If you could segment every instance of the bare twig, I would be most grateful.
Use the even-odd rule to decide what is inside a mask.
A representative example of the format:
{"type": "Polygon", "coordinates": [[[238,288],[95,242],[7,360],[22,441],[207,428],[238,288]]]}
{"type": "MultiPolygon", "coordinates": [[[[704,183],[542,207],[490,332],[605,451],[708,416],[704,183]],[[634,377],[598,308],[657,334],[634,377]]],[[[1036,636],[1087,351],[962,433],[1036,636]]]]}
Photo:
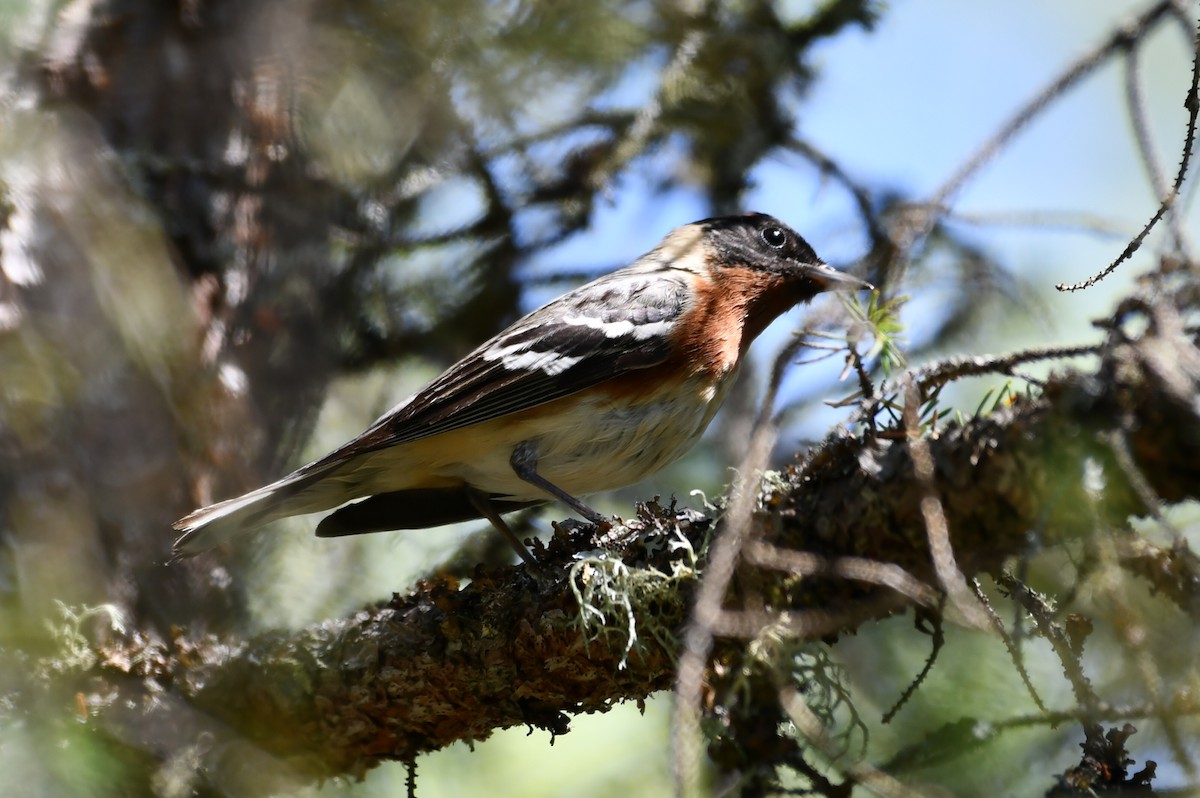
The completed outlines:
{"type": "Polygon", "coordinates": [[[923,366],[911,372],[909,376],[920,389],[922,397],[929,390],[964,377],[997,374],[1011,375],[1016,365],[1045,360],[1058,360],[1099,354],[1102,347],[1096,344],[1058,347],[1035,347],[1001,355],[986,355],[950,358],[923,366]]]}
{"type": "MultiPolygon", "coordinates": [[[[1178,198],[1189,168],[1196,137],[1197,121],[1200,114],[1200,36],[1196,36],[1193,58],[1192,81],[1184,105],[1188,112],[1188,121],[1182,149],[1182,157],[1171,189],[1163,198],[1156,212],[1150,220],[1130,242],[1119,256],[1103,270],[1083,281],[1071,284],[1057,284],[1057,290],[1070,292],[1085,289],[1104,279],[1137,251],[1150,232],[1172,208],[1178,198]]],[[[1154,8],[1162,7],[1168,11],[1171,3],[1164,3],[1154,8]]]]}
{"type": "Polygon", "coordinates": [[[853,198],[861,219],[866,226],[870,237],[873,243],[886,241],[888,237],[880,221],[872,201],[869,189],[863,185],[853,180],[837,162],[809,142],[792,136],[785,144],[786,148],[794,152],[812,163],[822,174],[831,178],[846,189],[853,198]]]}
{"type": "Polygon", "coordinates": [[[1021,109],[996,133],[981,146],[972,157],[951,176],[934,195],[928,204],[940,207],[948,205],[950,200],[977,171],[997,155],[1017,133],[1021,131],[1055,100],[1117,53],[1128,49],[1133,43],[1147,35],[1161,19],[1171,11],[1172,5],[1169,0],[1162,0],[1113,33],[1109,38],[1077,60],[1021,109]]]}
{"type": "Polygon", "coordinates": [[[917,614],[916,625],[920,630],[920,621],[929,619],[933,625],[931,636],[932,642],[930,652],[921,671],[909,684],[893,705],[881,718],[881,723],[888,724],[911,698],[930,673],[945,642],[943,615],[945,594],[941,594],[938,608],[936,613],[917,614]]]}
{"type": "Polygon", "coordinates": [[[752,528],[753,515],[757,501],[756,478],[767,463],[776,433],[772,412],[786,369],[804,341],[798,337],[776,357],[771,378],[756,419],[749,449],[741,464],[733,500],[709,549],[708,564],[697,591],[692,612],[684,633],[683,648],[679,659],[672,730],[673,746],[672,769],[678,796],[685,797],[700,794],[699,767],[702,749],[700,696],[707,660],[722,617],[722,603],[752,528]]]}
{"type": "Polygon", "coordinates": [[[935,607],[939,602],[938,592],[897,565],[863,558],[849,557],[827,558],[808,552],[784,549],[759,541],[752,541],[745,546],[745,558],[748,563],[761,567],[787,571],[799,575],[829,575],[851,580],[887,587],[920,606],[935,607]]]}
{"type": "Polygon", "coordinates": [[[969,591],[963,574],[958,567],[951,542],[945,510],[938,495],[934,463],[927,440],[920,435],[918,391],[910,379],[905,391],[904,424],[914,471],[922,493],[920,509],[925,525],[934,566],[939,580],[948,597],[950,605],[956,610],[964,624],[981,630],[990,628],[986,615],[980,608],[976,599],[969,591]]]}
{"type": "Polygon", "coordinates": [[[1129,484],[1146,507],[1146,511],[1151,515],[1163,530],[1169,534],[1176,545],[1183,544],[1185,540],[1181,531],[1164,516],[1162,506],[1162,501],[1153,491],[1141,470],[1137,465],[1129,448],[1128,435],[1125,431],[1115,431],[1107,437],[1112,448],[1114,463],[1121,469],[1129,484]]]}
{"type": "MultiPolygon", "coordinates": [[[[1125,63],[1125,80],[1126,100],[1138,150],[1155,197],[1160,203],[1167,202],[1172,192],[1161,163],[1153,144],[1141,87],[1140,48],[1134,45],[1127,51],[1125,63]]],[[[1187,238],[1183,226],[1182,214],[1174,207],[1166,218],[1175,242],[1175,248],[1182,253],[1187,250],[1187,238]]]]}
{"type": "MultiPolygon", "coordinates": [[[[837,747],[825,727],[808,706],[803,695],[792,686],[780,689],[781,704],[796,727],[815,747],[831,759],[835,759],[837,747]]],[[[864,786],[871,792],[885,798],[920,798],[921,793],[914,791],[883,771],[863,761],[842,769],[845,776],[853,782],[864,786]]]]}
{"type": "Polygon", "coordinates": [[[1024,210],[966,213],[948,210],[946,214],[946,220],[968,225],[996,227],[1018,227],[1051,230],[1082,231],[1099,237],[1116,238],[1127,238],[1136,232],[1129,226],[1097,214],[1079,211],[1069,211],[1052,209],[1036,210],[1024,210]]]}
{"type": "Polygon", "coordinates": [[[1003,572],[996,577],[997,584],[1007,592],[1010,597],[1028,613],[1042,637],[1048,641],[1057,656],[1075,695],[1076,700],[1086,717],[1096,710],[1099,700],[1083,670],[1079,655],[1063,630],[1053,619],[1053,610],[1047,603],[1044,597],[1034,591],[1007,572],[1003,572]]]}
{"type": "Polygon", "coordinates": [[[1017,671],[1028,692],[1038,709],[1044,713],[1049,712],[1039,694],[1033,685],[1016,642],[1012,636],[1006,630],[999,616],[995,611],[983,590],[978,579],[974,577],[970,584],[981,605],[987,613],[995,631],[999,635],[1010,655],[1010,659],[1017,671]]]}

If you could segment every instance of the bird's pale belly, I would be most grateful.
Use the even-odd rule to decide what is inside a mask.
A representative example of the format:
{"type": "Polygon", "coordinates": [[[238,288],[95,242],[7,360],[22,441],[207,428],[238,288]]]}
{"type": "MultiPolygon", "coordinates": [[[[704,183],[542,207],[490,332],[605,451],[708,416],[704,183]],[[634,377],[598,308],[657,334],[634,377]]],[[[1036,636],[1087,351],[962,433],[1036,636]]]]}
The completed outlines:
{"type": "MultiPolygon", "coordinates": [[[[537,443],[537,473],[570,494],[578,496],[628,485],[658,471],[687,452],[703,434],[722,399],[715,387],[704,389],[693,385],[690,390],[633,405],[614,406],[611,402],[586,400],[554,419],[541,419],[520,427],[513,446],[529,439],[537,443]]],[[[542,499],[541,492],[516,477],[505,457],[483,464],[470,464],[459,475],[465,481],[488,492],[516,499],[542,499]]]]}
{"type": "Polygon", "coordinates": [[[631,405],[597,393],[559,400],[550,407],[455,431],[439,440],[436,452],[419,441],[396,450],[384,450],[376,455],[369,491],[375,492],[466,483],[486,493],[519,500],[543,500],[551,498],[516,475],[509,461],[513,449],[526,442],[536,442],[538,474],[575,497],[632,484],[668,465],[688,451],[702,435],[722,401],[733,376],[723,379],[694,377],[669,394],[657,393],[631,405]],[[422,474],[415,474],[410,466],[415,462],[423,463],[422,474]]]}

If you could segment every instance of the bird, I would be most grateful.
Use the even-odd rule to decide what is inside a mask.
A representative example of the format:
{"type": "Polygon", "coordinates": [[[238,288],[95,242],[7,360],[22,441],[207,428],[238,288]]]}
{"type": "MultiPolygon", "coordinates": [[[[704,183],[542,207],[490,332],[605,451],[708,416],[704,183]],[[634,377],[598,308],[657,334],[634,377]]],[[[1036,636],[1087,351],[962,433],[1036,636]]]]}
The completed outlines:
{"type": "Polygon", "coordinates": [[[423,388],[391,409],[353,440],[271,484],[193,512],[175,522],[174,559],[191,556],[226,543],[242,533],[286,517],[334,510],[317,524],[317,537],[334,537],[486,519],[532,564],[532,556],[503,519],[505,513],[558,500],[593,524],[607,520],[578,497],[633,484],[681,457],[702,435],[725,398],[753,340],[782,313],[828,290],[874,290],[870,284],[826,265],[798,233],[769,214],[749,213],[705,219],[673,229],[656,247],[627,266],[578,287],[526,315],[461,359],[423,388]]]}

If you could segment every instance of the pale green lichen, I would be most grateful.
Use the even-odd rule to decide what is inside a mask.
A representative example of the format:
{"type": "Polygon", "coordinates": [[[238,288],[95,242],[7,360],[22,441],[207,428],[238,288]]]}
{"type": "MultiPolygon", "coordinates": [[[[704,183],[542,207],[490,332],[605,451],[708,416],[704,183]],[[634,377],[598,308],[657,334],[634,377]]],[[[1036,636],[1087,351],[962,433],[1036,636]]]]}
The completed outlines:
{"type": "MultiPolygon", "coordinates": [[[[656,532],[671,554],[669,573],[654,567],[629,567],[615,552],[601,551],[582,558],[571,567],[569,582],[579,608],[579,623],[586,645],[599,640],[610,646],[617,640],[624,647],[619,667],[625,667],[630,654],[648,639],[673,655],[677,648],[676,632],[686,613],[684,597],[688,592],[686,584],[698,580],[697,554],[692,544],[677,527],[667,532],[656,532]]],[[[655,541],[645,541],[650,550],[655,541]]]]}
{"type": "Polygon", "coordinates": [[[840,744],[840,752],[832,752],[835,759],[849,749],[856,731],[861,735],[861,747],[866,749],[868,730],[852,703],[845,668],[833,658],[829,647],[823,643],[806,640],[796,634],[792,620],[786,612],[780,615],[775,623],[764,626],[755,637],[747,643],[741,667],[735,678],[733,690],[742,690],[745,694],[739,706],[748,706],[753,683],[767,675],[781,687],[786,685],[794,687],[812,713],[840,744]]]}

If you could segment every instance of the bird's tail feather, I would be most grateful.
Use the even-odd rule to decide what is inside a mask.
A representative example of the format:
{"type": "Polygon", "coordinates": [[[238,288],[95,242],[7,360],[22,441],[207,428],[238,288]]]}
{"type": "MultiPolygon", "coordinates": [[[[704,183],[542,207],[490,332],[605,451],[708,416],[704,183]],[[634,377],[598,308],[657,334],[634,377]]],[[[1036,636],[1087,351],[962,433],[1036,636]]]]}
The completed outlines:
{"type": "Polygon", "coordinates": [[[320,490],[320,484],[332,469],[313,470],[307,467],[278,481],[237,497],[198,509],[175,522],[172,527],[182,533],[174,542],[173,555],[176,559],[191,556],[218,546],[245,532],[284,517],[329,509],[342,503],[344,499],[334,480],[328,486],[334,490],[320,490]]]}

